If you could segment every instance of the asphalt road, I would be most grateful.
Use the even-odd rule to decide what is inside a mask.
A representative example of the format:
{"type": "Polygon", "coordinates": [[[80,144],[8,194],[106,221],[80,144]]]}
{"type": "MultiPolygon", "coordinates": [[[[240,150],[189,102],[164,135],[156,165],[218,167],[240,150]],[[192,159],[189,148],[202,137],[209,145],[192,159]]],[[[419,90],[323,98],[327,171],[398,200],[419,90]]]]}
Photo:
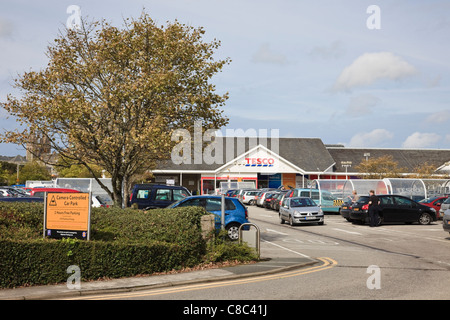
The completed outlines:
{"type": "MultiPolygon", "coordinates": [[[[267,257],[281,255],[317,259],[321,262],[314,267],[310,267],[272,277],[263,277],[230,282],[221,282],[204,285],[174,288],[170,290],[155,290],[143,291],[133,294],[113,295],[111,299],[211,300],[290,300],[317,299],[332,300],[344,299],[359,300],[392,300],[419,299],[423,300],[450,299],[450,238],[448,233],[443,231],[441,220],[430,225],[417,225],[393,224],[372,228],[367,225],[354,225],[346,221],[339,215],[326,215],[324,226],[310,225],[291,226],[279,223],[278,212],[249,206],[249,220],[259,226],[264,249],[261,255],[267,257]]],[[[95,298],[108,299],[107,295],[95,298]]]]}

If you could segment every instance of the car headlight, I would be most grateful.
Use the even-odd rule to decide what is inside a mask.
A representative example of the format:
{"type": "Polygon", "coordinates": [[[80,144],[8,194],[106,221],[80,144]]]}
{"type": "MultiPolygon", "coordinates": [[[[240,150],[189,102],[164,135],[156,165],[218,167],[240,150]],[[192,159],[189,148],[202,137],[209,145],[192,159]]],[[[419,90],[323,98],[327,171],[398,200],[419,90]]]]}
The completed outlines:
{"type": "Polygon", "coordinates": [[[434,208],[430,208],[433,213],[436,213],[436,210],[434,208]]]}

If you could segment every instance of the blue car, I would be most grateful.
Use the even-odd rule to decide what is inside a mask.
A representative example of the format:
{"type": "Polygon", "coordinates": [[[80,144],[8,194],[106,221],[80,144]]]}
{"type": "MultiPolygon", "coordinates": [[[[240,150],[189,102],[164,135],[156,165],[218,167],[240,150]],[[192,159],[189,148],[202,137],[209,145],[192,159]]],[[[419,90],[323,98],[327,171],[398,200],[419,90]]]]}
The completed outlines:
{"type": "MultiPolygon", "coordinates": [[[[239,228],[241,224],[248,223],[248,212],[246,207],[236,198],[225,197],[225,228],[227,231],[228,235],[231,240],[237,240],[239,237],[239,228]]],[[[221,226],[221,196],[214,196],[206,195],[204,196],[192,196],[179,200],[166,208],[173,208],[189,206],[200,206],[204,207],[206,211],[215,214],[215,224],[216,230],[220,230],[221,226]]]]}

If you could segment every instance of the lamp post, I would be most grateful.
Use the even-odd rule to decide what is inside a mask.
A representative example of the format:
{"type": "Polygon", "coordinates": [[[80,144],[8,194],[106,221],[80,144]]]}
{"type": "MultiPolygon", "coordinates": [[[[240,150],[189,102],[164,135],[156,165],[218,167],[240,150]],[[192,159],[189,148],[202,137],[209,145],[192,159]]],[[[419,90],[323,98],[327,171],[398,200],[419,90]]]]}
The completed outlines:
{"type": "Polygon", "coordinates": [[[346,175],[346,180],[348,180],[348,176],[347,173],[348,167],[351,167],[352,165],[352,161],[341,161],[341,166],[344,167],[345,167],[346,175]]]}

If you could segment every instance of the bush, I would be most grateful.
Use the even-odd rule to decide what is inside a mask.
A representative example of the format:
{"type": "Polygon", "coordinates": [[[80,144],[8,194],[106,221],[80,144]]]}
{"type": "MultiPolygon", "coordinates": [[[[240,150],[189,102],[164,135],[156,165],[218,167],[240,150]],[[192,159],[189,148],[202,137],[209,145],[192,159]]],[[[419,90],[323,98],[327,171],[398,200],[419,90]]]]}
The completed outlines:
{"type": "Polygon", "coordinates": [[[57,240],[43,238],[43,225],[44,209],[42,203],[12,203],[0,202],[0,287],[14,287],[26,285],[38,285],[65,282],[69,275],[65,272],[68,266],[75,265],[80,267],[82,280],[124,277],[142,274],[149,274],[191,267],[202,263],[232,260],[246,261],[254,259],[251,249],[244,245],[226,242],[219,237],[207,244],[201,235],[200,218],[207,212],[201,207],[188,207],[172,209],[156,209],[148,211],[114,208],[93,208],[91,214],[91,241],[68,239],[57,240]]]}

